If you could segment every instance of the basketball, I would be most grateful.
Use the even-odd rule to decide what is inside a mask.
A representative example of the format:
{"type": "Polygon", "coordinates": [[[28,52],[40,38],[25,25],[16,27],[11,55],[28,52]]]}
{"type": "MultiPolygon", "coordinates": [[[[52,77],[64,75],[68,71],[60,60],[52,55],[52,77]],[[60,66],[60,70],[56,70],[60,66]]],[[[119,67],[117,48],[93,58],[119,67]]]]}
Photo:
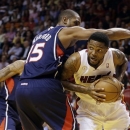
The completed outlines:
{"type": "Polygon", "coordinates": [[[117,101],[117,100],[120,96],[122,89],[122,85],[116,78],[108,76],[105,76],[101,78],[95,83],[94,87],[95,85],[95,88],[104,88],[104,92],[99,92],[106,95],[106,101],[104,102],[108,103],[117,101]]]}

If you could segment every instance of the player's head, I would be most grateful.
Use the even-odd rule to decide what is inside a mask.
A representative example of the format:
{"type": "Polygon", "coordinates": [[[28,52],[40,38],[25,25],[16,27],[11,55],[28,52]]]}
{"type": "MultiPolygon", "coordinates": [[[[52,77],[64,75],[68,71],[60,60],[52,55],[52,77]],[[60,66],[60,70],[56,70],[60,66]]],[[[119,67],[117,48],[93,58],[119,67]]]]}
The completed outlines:
{"type": "Polygon", "coordinates": [[[79,14],[74,11],[70,9],[68,9],[63,11],[62,11],[59,16],[58,19],[58,25],[61,25],[69,27],[75,26],[79,26],[81,22],[81,18],[80,18],[79,14]]]}
{"type": "Polygon", "coordinates": [[[87,49],[88,47],[88,60],[91,66],[92,65],[94,67],[98,67],[102,62],[105,55],[108,49],[109,45],[109,39],[106,34],[100,32],[96,32],[94,33],[89,37],[88,42],[87,49]]]}

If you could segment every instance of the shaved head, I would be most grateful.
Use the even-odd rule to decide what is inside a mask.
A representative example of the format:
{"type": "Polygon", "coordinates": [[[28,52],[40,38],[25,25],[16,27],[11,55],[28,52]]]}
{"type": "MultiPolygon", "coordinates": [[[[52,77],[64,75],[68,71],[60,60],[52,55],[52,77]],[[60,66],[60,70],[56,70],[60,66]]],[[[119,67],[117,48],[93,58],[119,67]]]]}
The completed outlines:
{"type": "Polygon", "coordinates": [[[78,13],[70,9],[65,9],[67,10],[62,11],[59,16],[58,19],[58,24],[57,25],[70,27],[75,26],[80,26],[81,20],[81,19],[78,13]]]}
{"type": "Polygon", "coordinates": [[[58,22],[60,22],[61,21],[63,17],[71,18],[77,16],[79,16],[80,17],[78,13],[70,9],[65,9],[67,10],[62,11],[59,16],[58,18],[58,22]]]}

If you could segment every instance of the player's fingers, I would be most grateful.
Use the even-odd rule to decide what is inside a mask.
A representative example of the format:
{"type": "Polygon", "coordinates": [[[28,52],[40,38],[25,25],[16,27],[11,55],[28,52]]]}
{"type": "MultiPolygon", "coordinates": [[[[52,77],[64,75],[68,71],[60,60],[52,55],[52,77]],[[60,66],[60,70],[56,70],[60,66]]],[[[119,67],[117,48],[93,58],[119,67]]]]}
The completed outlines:
{"type": "Polygon", "coordinates": [[[96,84],[101,80],[99,79],[95,81],[94,80],[93,84],[96,84]]]}
{"type": "Polygon", "coordinates": [[[103,88],[92,88],[92,91],[100,92],[104,92],[106,90],[103,88]]]}
{"type": "Polygon", "coordinates": [[[99,81],[99,79],[95,81],[89,86],[92,88],[94,88],[95,84],[97,84],[99,81]]]}
{"type": "Polygon", "coordinates": [[[91,90],[92,89],[93,89],[96,83],[97,84],[99,81],[99,79],[95,81],[90,85],[91,90]]]}
{"type": "Polygon", "coordinates": [[[105,94],[101,94],[99,93],[93,92],[93,96],[94,95],[97,97],[105,99],[106,97],[106,95],[105,94]]]}
{"type": "Polygon", "coordinates": [[[98,97],[94,95],[93,97],[96,101],[101,102],[105,102],[106,100],[102,98],[98,97]]]}

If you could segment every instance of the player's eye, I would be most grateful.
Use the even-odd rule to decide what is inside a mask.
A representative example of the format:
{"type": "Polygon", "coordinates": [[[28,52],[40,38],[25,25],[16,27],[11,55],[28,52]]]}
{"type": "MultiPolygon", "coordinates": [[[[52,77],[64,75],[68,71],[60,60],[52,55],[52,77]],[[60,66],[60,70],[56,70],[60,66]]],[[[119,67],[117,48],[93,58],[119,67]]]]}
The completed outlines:
{"type": "Polygon", "coordinates": [[[98,52],[102,52],[101,48],[100,50],[99,48],[98,52]]]}
{"type": "Polygon", "coordinates": [[[93,50],[93,48],[91,47],[89,47],[89,50],[93,50]]]}

